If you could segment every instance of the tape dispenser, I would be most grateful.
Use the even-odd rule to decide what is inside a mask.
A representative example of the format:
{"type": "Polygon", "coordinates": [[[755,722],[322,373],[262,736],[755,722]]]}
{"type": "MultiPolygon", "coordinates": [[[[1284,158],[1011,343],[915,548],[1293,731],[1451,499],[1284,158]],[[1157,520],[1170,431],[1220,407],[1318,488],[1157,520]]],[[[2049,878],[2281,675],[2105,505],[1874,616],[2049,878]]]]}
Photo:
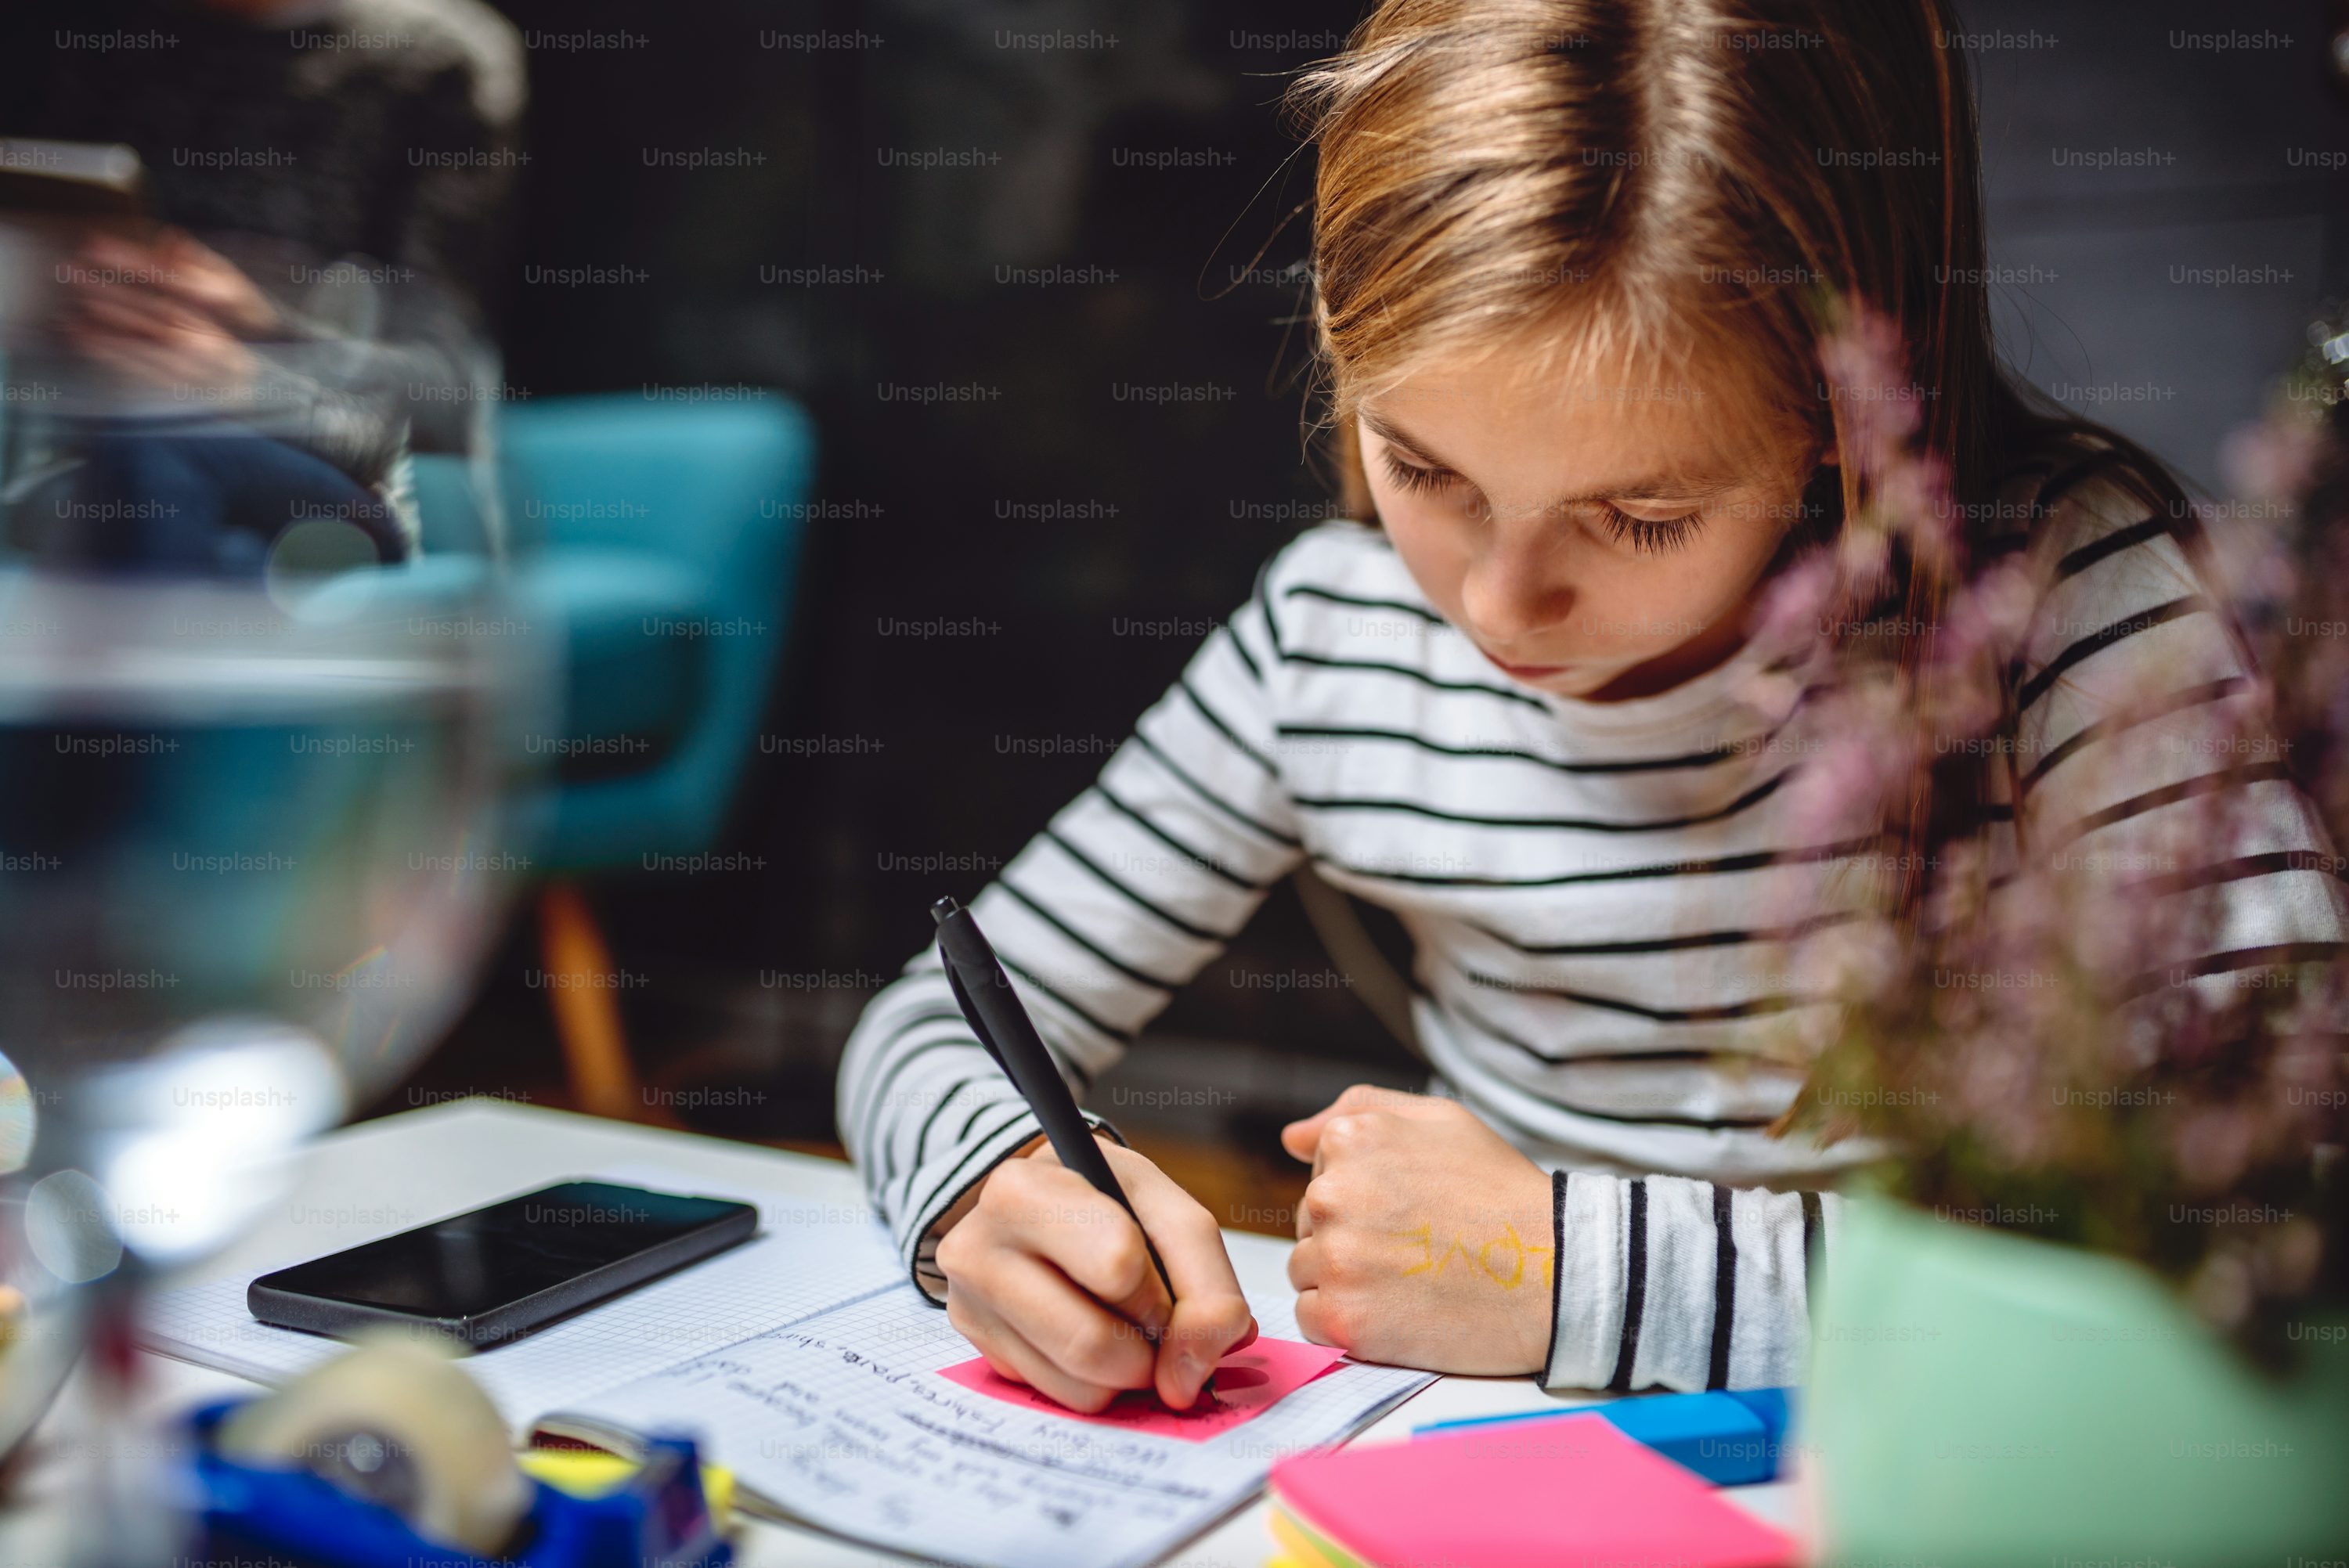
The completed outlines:
{"type": "Polygon", "coordinates": [[[189,1417],[194,1499],[206,1560],[274,1560],[307,1568],[726,1568],[733,1555],[714,1518],[693,1443],[678,1438],[648,1443],[643,1464],[617,1486],[586,1497],[528,1475],[512,1449],[504,1423],[478,1386],[456,1367],[452,1343],[398,1333],[361,1341],[353,1349],[266,1396],[207,1405],[189,1417]]]}

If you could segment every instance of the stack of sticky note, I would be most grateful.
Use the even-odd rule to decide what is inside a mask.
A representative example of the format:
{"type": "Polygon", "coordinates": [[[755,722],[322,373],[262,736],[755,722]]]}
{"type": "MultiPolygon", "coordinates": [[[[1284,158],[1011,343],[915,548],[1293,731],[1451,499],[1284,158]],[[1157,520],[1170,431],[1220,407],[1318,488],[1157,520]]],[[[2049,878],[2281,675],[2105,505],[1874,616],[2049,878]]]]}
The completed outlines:
{"type": "Polygon", "coordinates": [[[1272,1529],[1287,1562],[1298,1568],[1408,1568],[1439,1563],[1457,1568],[1588,1568],[1629,1563],[1673,1563],[1678,1568],[1780,1568],[1795,1561],[1795,1542],[1717,1495],[1704,1481],[1593,1414],[1442,1433],[1408,1441],[1320,1450],[1281,1461],[1271,1470],[1272,1529]]]}

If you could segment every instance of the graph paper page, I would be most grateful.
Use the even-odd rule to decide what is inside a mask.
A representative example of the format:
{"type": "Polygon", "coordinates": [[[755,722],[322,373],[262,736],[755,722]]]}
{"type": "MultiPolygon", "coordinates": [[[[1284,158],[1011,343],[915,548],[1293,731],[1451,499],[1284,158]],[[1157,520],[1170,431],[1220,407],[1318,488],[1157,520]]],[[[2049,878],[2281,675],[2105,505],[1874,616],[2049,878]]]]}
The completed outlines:
{"type": "MultiPolygon", "coordinates": [[[[750,1241],[519,1340],[463,1359],[459,1365],[481,1385],[511,1427],[524,1432],[538,1414],[689,1357],[809,1315],[905,1276],[885,1230],[862,1208],[772,1198],[655,1171],[627,1170],[595,1178],[656,1190],[692,1192],[753,1202],[761,1211],[761,1233],[750,1241]]],[[[247,1277],[233,1277],[160,1293],[145,1305],[140,1338],[144,1348],[265,1383],[281,1383],[348,1349],[341,1341],[258,1323],[246,1306],[247,1277]]]]}
{"type": "MultiPolygon", "coordinates": [[[[776,1511],[840,1534],[936,1561],[992,1568],[1120,1568],[1157,1559],[1253,1495],[1276,1459],[1339,1440],[1430,1379],[1422,1373],[1345,1362],[1243,1424],[1195,1443],[1039,1414],[970,1391],[937,1374],[973,1355],[970,1344],[905,1283],[798,1322],[665,1368],[570,1407],[543,1424],[562,1433],[688,1433],[776,1511]]],[[[1287,1302],[1257,1308],[1264,1334],[1298,1336],[1287,1302]]]]}

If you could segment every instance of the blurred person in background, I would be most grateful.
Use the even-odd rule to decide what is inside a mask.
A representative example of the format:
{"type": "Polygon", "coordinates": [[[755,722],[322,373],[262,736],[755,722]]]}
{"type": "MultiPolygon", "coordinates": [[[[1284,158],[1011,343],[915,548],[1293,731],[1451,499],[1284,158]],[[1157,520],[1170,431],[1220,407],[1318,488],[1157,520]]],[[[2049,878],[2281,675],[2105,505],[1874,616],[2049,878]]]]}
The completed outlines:
{"type": "Polygon", "coordinates": [[[519,36],[479,0],[132,0],[106,5],[37,5],[2,26],[16,41],[0,57],[0,136],[129,146],[144,166],[140,220],[40,224],[49,262],[36,276],[48,296],[31,318],[37,344],[80,394],[61,439],[39,502],[17,505],[16,542],[52,560],[168,570],[250,572],[289,519],[319,514],[353,524],[380,561],[405,557],[419,542],[406,467],[409,451],[473,452],[495,378],[486,344],[495,279],[507,240],[525,81],[519,36]]]}

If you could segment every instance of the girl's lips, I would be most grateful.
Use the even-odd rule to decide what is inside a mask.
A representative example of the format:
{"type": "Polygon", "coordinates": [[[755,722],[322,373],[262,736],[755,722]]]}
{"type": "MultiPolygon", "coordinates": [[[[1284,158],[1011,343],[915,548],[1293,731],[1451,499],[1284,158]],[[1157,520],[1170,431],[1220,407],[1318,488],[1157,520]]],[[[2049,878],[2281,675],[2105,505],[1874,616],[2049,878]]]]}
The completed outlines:
{"type": "Polygon", "coordinates": [[[1493,657],[1492,662],[1506,674],[1514,678],[1529,681],[1553,677],[1567,673],[1571,666],[1564,665],[1530,665],[1515,664],[1493,657]]]}

